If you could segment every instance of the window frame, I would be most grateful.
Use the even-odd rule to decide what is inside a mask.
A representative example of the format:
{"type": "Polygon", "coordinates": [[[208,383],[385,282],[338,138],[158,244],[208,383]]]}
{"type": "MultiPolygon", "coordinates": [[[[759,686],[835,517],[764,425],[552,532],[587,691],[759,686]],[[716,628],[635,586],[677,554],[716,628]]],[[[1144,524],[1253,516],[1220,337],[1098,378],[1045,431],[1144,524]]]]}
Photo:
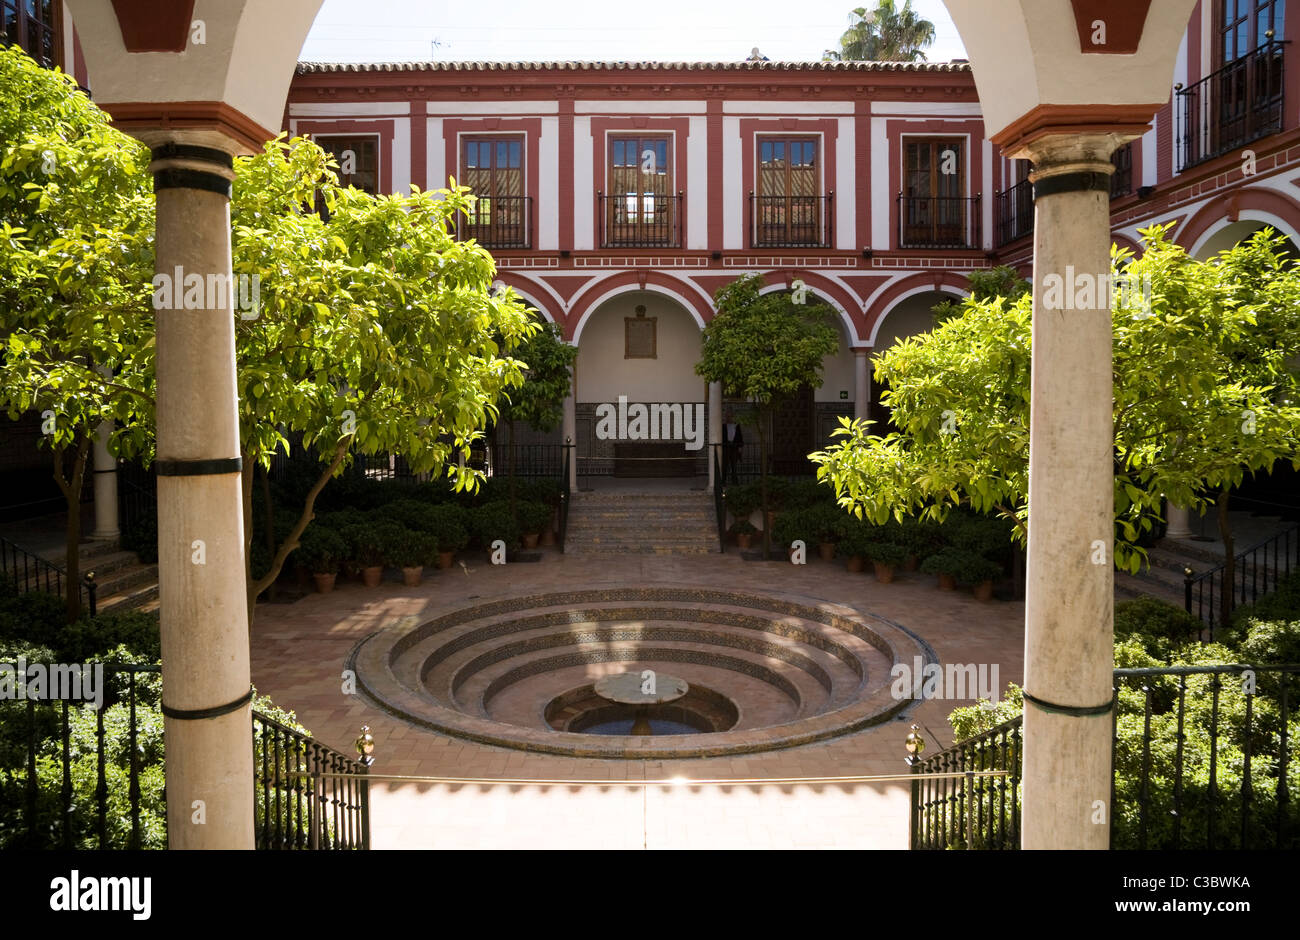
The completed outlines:
{"type": "MultiPolygon", "coordinates": [[[[333,156],[337,162],[340,156],[322,143],[322,139],[337,139],[348,140],[373,139],[375,148],[375,162],[373,170],[375,180],[374,191],[370,195],[379,195],[381,187],[382,138],[379,132],[338,133],[325,133],[311,132],[311,139],[333,156]]],[[[341,170],[338,174],[341,186],[356,185],[343,177],[341,170]]],[[[363,191],[368,191],[358,186],[363,191]]]]}
{"type": "Polygon", "coordinates": [[[61,68],[66,72],[63,37],[62,0],[50,0],[50,13],[48,23],[43,22],[39,13],[41,0],[37,0],[38,16],[32,17],[26,10],[24,0],[0,0],[0,27],[3,27],[3,14],[11,9],[17,18],[17,35],[11,44],[6,32],[0,32],[0,44],[16,45],[35,61],[47,68],[61,68]],[[49,60],[33,52],[31,36],[29,32],[29,19],[34,19],[40,31],[49,31],[51,55],[49,60]]]}

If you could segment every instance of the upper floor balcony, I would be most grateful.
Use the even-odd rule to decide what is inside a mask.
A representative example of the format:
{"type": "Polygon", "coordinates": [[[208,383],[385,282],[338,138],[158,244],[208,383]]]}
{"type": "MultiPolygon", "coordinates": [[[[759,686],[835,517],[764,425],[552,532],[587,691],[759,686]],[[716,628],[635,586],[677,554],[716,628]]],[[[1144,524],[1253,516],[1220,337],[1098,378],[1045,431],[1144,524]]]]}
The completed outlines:
{"type": "Polygon", "coordinates": [[[899,226],[899,248],[958,249],[977,249],[982,247],[981,197],[907,196],[900,192],[897,197],[899,226]]]}
{"type": "Polygon", "coordinates": [[[650,192],[639,193],[607,194],[597,191],[597,203],[600,226],[598,242],[601,248],[676,248],[682,245],[681,225],[685,193],[680,191],[675,195],[650,192]]]}
{"type": "Polygon", "coordinates": [[[532,196],[479,196],[470,208],[468,216],[460,216],[457,221],[457,237],[461,239],[472,239],[488,249],[531,249],[532,213],[532,196]]]}
{"type": "Polygon", "coordinates": [[[1175,110],[1178,118],[1178,166],[1181,171],[1232,151],[1250,142],[1282,130],[1284,118],[1284,69],[1286,41],[1275,41],[1270,30],[1264,43],[1186,88],[1177,85],[1175,110]]]}
{"type": "Polygon", "coordinates": [[[830,248],[832,243],[833,205],[834,193],[830,192],[825,196],[799,195],[756,195],[752,190],[749,194],[749,248],[790,248],[795,247],[830,248]]]}

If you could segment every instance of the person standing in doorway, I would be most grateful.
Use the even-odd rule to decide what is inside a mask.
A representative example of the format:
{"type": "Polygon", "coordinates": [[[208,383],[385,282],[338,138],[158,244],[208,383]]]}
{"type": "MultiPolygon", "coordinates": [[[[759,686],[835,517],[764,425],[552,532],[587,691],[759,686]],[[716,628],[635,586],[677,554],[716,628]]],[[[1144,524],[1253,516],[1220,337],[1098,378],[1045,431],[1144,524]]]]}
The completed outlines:
{"type": "Polygon", "coordinates": [[[729,410],[725,413],[723,429],[723,454],[722,473],[724,485],[729,478],[731,483],[737,483],[737,468],[743,443],[743,433],[739,424],[735,423],[733,413],[729,410]]]}

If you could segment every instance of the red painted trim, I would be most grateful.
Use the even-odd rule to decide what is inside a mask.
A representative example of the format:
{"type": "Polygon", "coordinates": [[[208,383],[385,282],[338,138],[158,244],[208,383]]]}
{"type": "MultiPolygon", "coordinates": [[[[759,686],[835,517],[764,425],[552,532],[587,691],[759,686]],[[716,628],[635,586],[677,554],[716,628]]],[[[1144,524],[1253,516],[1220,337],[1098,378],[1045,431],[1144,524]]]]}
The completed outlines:
{"type": "Polygon", "coordinates": [[[856,207],[855,231],[858,246],[876,248],[871,244],[872,236],[871,218],[872,214],[871,159],[871,126],[870,103],[859,99],[855,104],[854,114],[855,192],[844,196],[855,199],[856,207]]]}
{"type": "Polygon", "coordinates": [[[796,268],[764,272],[765,285],[777,285],[788,286],[793,279],[800,278],[815,293],[836,301],[847,314],[856,334],[849,338],[853,344],[865,343],[870,331],[864,332],[867,322],[860,302],[840,284],[814,271],[796,268]]]}
{"type": "Polygon", "coordinates": [[[706,120],[707,136],[708,184],[708,230],[707,245],[712,252],[724,250],[725,208],[725,156],[723,102],[716,97],[707,100],[707,115],[706,120]]]}
{"type": "Polygon", "coordinates": [[[862,333],[864,343],[871,336],[878,322],[888,315],[900,296],[919,287],[926,287],[937,292],[949,287],[964,293],[969,293],[969,281],[963,276],[944,269],[935,270],[914,274],[904,278],[885,290],[880,296],[870,301],[871,306],[865,316],[865,327],[862,333]]]}
{"type": "Polygon", "coordinates": [[[1135,54],[1138,50],[1152,0],[1071,0],[1082,54],[1135,54]],[[1097,45],[1092,42],[1092,24],[1100,19],[1104,24],[1106,45],[1097,45]]]}
{"type": "Polygon", "coordinates": [[[1175,241],[1189,250],[1203,234],[1219,223],[1244,210],[1255,210],[1269,213],[1281,218],[1290,224],[1295,232],[1300,233],[1300,203],[1271,190],[1251,188],[1241,188],[1224,194],[1216,198],[1173,231],[1175,241]]]}
{"type": "Polygon", "coordinates": [[[88,87],[88,71],[81,42],[78,34],[74,28],[73,43],[74,61],[72,75],[81,87],[88,87]]]}
{"type": "Polygon", "coordinates": [[[590,312],[594,303],[611,290],[630,285],[649,291],[657,286],[674,292],[687,300],[706,325],[714,315],[711,305],[699,298],[695,287],[690,283],[654,270],[619,273],[600,280],[587,289],[579,300],[571,307],[565,327],[565,339],[571,341],[578,327],[590,312]]]}
{"type": "MultiPolygon", "coordinates": [[[[591,116],[591,130],[593,154],[593,200],[596,190],[608,195],[606,181],[611,155],[610,136],[652,135],[659,133],[671,133],[673,137],[672,193],[683,192],[684,196],[680,211],[680,228],[683,246],[690,244],[689,217],[688,205],[692,197],[689,187],[688,155],[689,117],[660,117],[648,115],[591,116]]],[[[601,210],[599,202],[594,202],[592,223],[596,249],[600,250],[601,210]]]]}
{"type": "Polygon", "coordinates": [[[159,52],[181,53],[187,45],[196,0],[111,0],[125,48],[128,53],[159,52]]]}
{"type": "Polygon", "coordinates": [[[572,250],[574,246],[574,205],[575,183],[574,150],[574,102],[572,98],[561,98],[559,102],[558,131],[559,135],[558,146],[558,237],[560,250],[572,250]]]}
{"type": "Polygon", "coordinates": [[[378,194],[387,194],[391,193],[392,175],[391,171],[394,135],[393,119],[327,121],[311,118],[296,118],[298,136],[340,136],[379,135],[379,143],[377,156],[378,168],[378,194]]]}
{"type": "Polygon", "coordinates": [[[426,102],[413,101],[410,122],[410,141],[411,145],[410,162],[411,184],[423,190],[429,189],[427,175],[428,163],[427,154],[428,144],[426,102]]]}
{"type": "Polygon", "coordinates": [[[516,272],[498,270],[496,278],[509,286],[526,295],[551,322],[559,324],[563,329],[566,324],[566,318],[562,310],[548,291],[537,282],[516,272]]]}
{"type": "MultiPolygon", "coordinates": [[[[525,163],[525,195],[533,197],[530,229],[530,245],[537,246],[540,187],[539,157],[542,122],[541,117],[507,118],[485,117],[446,117],[443,122],[444,157],[448,175],[457,177],[458,185],[463,185],[460,141],[462,136],[522,135],[524,139],[525,163]]],[[[445,180],[440,186],[446,186],[445,180]]]]}
{"type": "MultiPolygon", "coordinates": [[[[982,193],[983,177],[983,121],[978,120],[948,120],[905,121],[891,120],[887,125],[889,164],[889,184],[890,202],[889,207],[890,229],[889,244],[885,246],[872,246],[878,250],[899,249],[899,208],[897,196],[901,192],[904,155],[902,143],[902,136],[935,138],[967,136],[967,164],[966,197],[981,196],[980,215],[980,231],[984,232],[983,215],[985,201],[994,198],[994,194],[982,193]]],[[[996,226],[996,210],[993,221],[996,226]]]]}

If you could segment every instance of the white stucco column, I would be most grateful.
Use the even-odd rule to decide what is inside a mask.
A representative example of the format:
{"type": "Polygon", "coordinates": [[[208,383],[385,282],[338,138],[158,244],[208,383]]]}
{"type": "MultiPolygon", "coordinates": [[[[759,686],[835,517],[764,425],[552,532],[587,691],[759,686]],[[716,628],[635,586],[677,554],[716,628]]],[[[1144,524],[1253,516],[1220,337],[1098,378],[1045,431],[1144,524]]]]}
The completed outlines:
{"type": "Polygon", "coordinates": [[[1113,453],[1111,300],[1108,277],[1110,155],[1117,141],[1114,134],[1044,136],[1028,147],[1034,163],[1036,225],[1034,246],[1029,511],[1024,685],[1023,848],[1108,848],[1111,777],[1113,634],[1113,453]]]}
{"type": "Polygon", "coordinates": [[[1191,527],[1191,512],[1188,508],[1176,506],[1171,502],[1166,503],[1167,526],[1166,537],[1171,539],[1190,538],[1193,534],[1191,527]]]}
{"type": "Polygon", "coordinates": [[[855,419],[866,420],[870,415],[870,386],[868,368],[868,356],[871,349],[863,348],[854,348],[854,378],[855,384],[854,415],[855,419]]]}
{"type": "Polygon", "coordinates": [[[236,381],[233,292],[227,291],[219,308],[178,306],[177,274],[228,277],[232,274],[229,196],[219,183],[233,178],[229,155],[213,147],[184,146],[184,132],[177,132],[182,150],[168,152],[151,139],[157,206],[156,271],[173,283],[173,306],[156,309],[157,387],[158,555],[166,753],[168,838],[170,848],[249,849],[254,846],[249,647],[236,381]]]}
{"type": "Polygon", "coordinates": [[[570,395],[566,396],[563,402],[562,436],[565,443],[571,443],[575,445],[570,454],[569,477],[569,485],[572,492],[577,492],[577,468],[578,464],[576,442],[576,362],[571,371],[570,395]]]}
{"type": "Polygon", "coordinates": [[[94,509],[94,528],[90,535],[90,539],[107,541],[119,539],[120,535],[118,514],[117,461],[109,452],[108,443],[115,426],[114,422],[106,421],[100,424],[96,432],[94,447],[93,471],[94,509]]]}
{"type": "MultiPolygon", "coordinates": [[[[708,399],[707,405],[708,417],[708,441],[711,445],[722,441],[722,427],[723,423],[722,406],[722,387],[720,382],[709,382],[707,391],[708,399]]],[[[712,493],[715,485],[714,448],[710,446],[708,458],[708,492],[712,493]]]]}

